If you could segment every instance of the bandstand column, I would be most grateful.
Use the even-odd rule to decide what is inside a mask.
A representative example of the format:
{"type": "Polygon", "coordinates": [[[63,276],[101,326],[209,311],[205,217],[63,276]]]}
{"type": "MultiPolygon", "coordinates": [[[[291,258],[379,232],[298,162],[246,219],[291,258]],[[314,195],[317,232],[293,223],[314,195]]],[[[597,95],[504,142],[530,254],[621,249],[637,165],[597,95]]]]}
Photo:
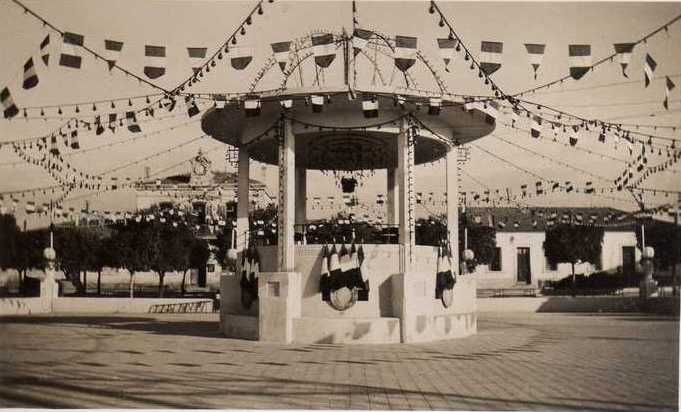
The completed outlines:
{"type": "Polygon", "coordinates": [[[237,221],[236,228],[237,232],[236,241],[236,251],[242,251],[247,247],[249,226],[249,201],[250,161],[248,151],[239,147],[238,154],[238,183],[237,190],[238,194],[237,201],[237,221]]]}
{"type": "MultiPolygon", "coordinates": [[[[306,221],[306,211],[307,179],[307,171],[304,167],[296,166],[295,171],[295,225],[304,225],[306,221]]],[[[296,226],[296,232],[300,233],[304,233],[304,226],[296,226]]]]}
{"type": "Polygon", "coordinates": [[[280,272],[292,272],[294,268],[294,234],[295,212],[295,141],[291,121],[287,119],[283,119],[280,126],[279,157],[278,156],[279,178],[278,221],[278,268],[280,272]]]}
{"type": "Polygon", "coordinates": [[[398,175],[399,197],[398,202],[399,243],[402,247],[401,261],[400,263],[401,271],[408,272],[411,268],[411,264],[413,260],[413,250],[415,243],[415,217],[413,216],[414,208],[414,140],[412,136],[406,119],[403,119],[401,125],[400,132],[397,137],[398,159],[398,175]]]}
{"type": "Polygon", "coordinates": [[[459,262],[458,236],[459,232],[458,225],[458,200],[459,196],[458,185],[458,159],[456,147],[450,146],[446,156],[446,211],[448,239],[451,246],[452,256],[452,264],[458,274],[459,262]]]}
{"type": "Polygon", "coordinates": [[[398,173],[397,169],[389,168],[387,170],[387,187],[386,191],[387,219],[387,223],[393,225],[398,223],[398,201],[397,197],[399,194],[399,186],[397,182],[396,176],[398,173]]]}

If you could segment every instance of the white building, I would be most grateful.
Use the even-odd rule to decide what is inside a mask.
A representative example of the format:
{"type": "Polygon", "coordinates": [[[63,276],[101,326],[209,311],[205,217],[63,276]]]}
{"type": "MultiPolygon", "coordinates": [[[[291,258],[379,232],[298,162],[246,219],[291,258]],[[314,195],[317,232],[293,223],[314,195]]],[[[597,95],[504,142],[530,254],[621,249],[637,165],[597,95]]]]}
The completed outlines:
{"type": "Polygon", "coordinates": [[[566,222],[601,225],[605,228],[600,261],[583,263],[575,266],[575,274],[587,274],[600,271],[631,273],[634,269],[637,247],[633,218],[624,212],[608,208],[469,208],[467,212],[468,226],[481,225],[494,225],[496,229],[497,252],[494,261],[488,265],[478,265],[477,272],[477,288],[508,288],[525,285],[540,286],[545,280],[559,280],[571,274],[571,265],[567,263],[551,265],[545,255],[544,250],[545,231],[555,224],[566,222]]]}

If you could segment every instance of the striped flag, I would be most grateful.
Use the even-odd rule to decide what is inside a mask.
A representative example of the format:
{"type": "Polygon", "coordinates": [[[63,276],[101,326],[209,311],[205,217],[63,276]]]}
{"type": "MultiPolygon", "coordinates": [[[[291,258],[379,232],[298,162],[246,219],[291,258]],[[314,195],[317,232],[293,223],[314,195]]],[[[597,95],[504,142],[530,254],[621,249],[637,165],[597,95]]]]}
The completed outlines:
{"type": "Polygon", "coordinates": [[[324,34],[313,34],[311,37],[313,48],[315,62],[319,67],[326,68],[332,63],[336,56],[336,52],[332,33],[326,33],[324,34]]]}
{"type": "Polygon", "coordinates": [[[126,112],[127,127],[130,132],[136,133],[141,132],[141,129],[137,122],[136,115],[134,111],[133,111],[126,112]]]}
{"type": "Polygon", "coordinates": [[[72,149],[79,149],[80,147],[78,139],[78,132],[77,130],[73,130],[71,133],[71,141],[70,145],[72,149]]]}
{"type": "Polygon", "coordinates": [[[653,58],[648,54],[646,54],[644,65],[645,83],[645,87],[648,87],[652,79],[654,71],[655,71],[657,64],[653,58]]]}
{"type": "Polygon", "coordinates": [[[54,135],[51,135],[50,144],[50,153],[55,156],[58,156],[60,153],[58,148],[58,144],[56,135],[52,134],[54,135]]]}
{"type": "Polygon", "coordinates": [[[365,118],[374,118],[378,117],[378,101],[375,97],[371,97],[364,100],[362,102],[363,113],[365,118]]]}
{"type": "Polygon", "coordinates": [[[101,122],[101,116],[99,115],[98,114],[95,118],[95,123],[94,121],[96,128],[96,135],[100,135],[104,132],[104,128],[101,122]]]}
{"type": "Polygon", "coordinates": [[[437,41],[439,49],[440,56],[443,60],[445,65],[445,71],[449,72],[449,68],[448,66],[451,61],[454,60],[455,54],[454,56],[455,48],[458,42],[456,39],[442,38],[438,38],[437,41]]]}
{"type": "Polygon", "coordinates": [[[673,83],[669,77],[666,77],[665,86],[665,97],[663,103],[664,108],[667,110],[669,109],[668,107],[669,95],[671,91],[675,88],[675,84],[673,83]]]}
{"type": "Polygon", "coordinates": [[[190,96],[186,96],[185,99],[185,103],[187,110],[188,116],[191,117],[195,116],[195,115],[199,114],[200,111],[196,103],[190,96]]]}
{"type": "Polygon", "coordinates": [[[395,49],[394,54],[395,66],[401,71],[405,72],[414,65],[416,57],[417,39],[416,37],[402,36],[397,35],[395,42],[395,49]]]}
{"type": "Polygon", "coordinates": [[[543,194],[544,192],[543,186],[541,181],[537,181],[535,185],[536,187],[536,194],[539,195],[543,194]]]}
{"type": "Polygon", "coordinates": [[[503,51],[503,43],[501,42],[482,41],[481,44],[480,69],[488,76],[500,69],[501,65],[501,59],[503,51]]]}
{"type": "Polygon", "coordinates": [[[45,65],[46,66],[48,66],[49,60],[49,52],[50,36],[51,35],[47,34],[43,41],[40,44],[40,48],[41,58],[45,65]]]}
{"type": "Polygon", "coordinates": [[[274,56],[282,72],[285,72],[286,67],[290,51],[290,41],[280,42],[272,43],[271,46],[274,56]]]}
{"type": "Polygon", "coordinates": [[[578,142],[579,136],[579,126],[573,124],[572,128],[572,132],[569,138],[569,143],[571,146],[575,146],[578,142]]]}
{"type": "Polygon", "coordinates": [[[64,32],[62,37],[63,41],[60,59],[60,65],[67,67],[81,69],[82,59],[78,50],[78,47],[82,47],[84,43],[84,36],[75,33],[64,32]]]}
{"type": "Polygon", "coordinates": [[[19,111],[13,100],[13,99],[9,90],[6,86],[0,93],[0,100],[2,103],[4,110],[4,118],[11,118],[17,115],[19,111]]]}
{"type": "Polygon", "coordinates": [[[110,113],[109,116],[108,126],[111,131],[111,132],[115,132],[116,126],[117,117],[117,113],[110,113]]]}
{"type": "Polygon", "coordinates": [[[165,46],[161,46],[145,45],[145,56],[146,64],[143,70],[146,76],[151,79],[155,79],[163,76],[166,72],[166,50],[165,46]]]}
{"type": "Polygon", "coordinates": [[[578,80],[582,78],[587,72],[591,66],[592,62],[591,51],[591,45],[569,45],[569,53],[570,75],[573,79],[578,80]]]}
{"type": "Polygon", "coordinates": [[[541,132],[542,118],[536,115],[532,115],[531,132],[531,136],[534,138],[539,138],[541,134],[541,132]]]}
{"type": "Polygon", "coordinates": [[[635,43],[619,43],[613,45],[619,62],[621,66],[623,76],[628,78],[626,71],[628,64],[630,63],[631,57],[635,43]]]}
{"type": "Polygon", "coordinates": [[[442,102],[442,98],[432,97],[430,98],[429,99],[429,105],[428,114],[431,115],[439,115],[441,110],[442,102]]]}
{"type": "Polygon", "coordinates": [[[244,101],[244,108],[246,117],[254,117],[260,115],[261,109],[261,103],[260,99],[255,98],[251,98],[244,101]]]}
{"type": "Polygon", "coordinates": [[[355,56],[356,55],[365,48],[367,44],[373,33],[372,31],[356,28],[353,34],[352,43],[355,56]]]}
{"type": "Polygon", "coordinates": [[[119,57],[123,47],[123,42],[116,41],[112,40],[104,40],[105,44],[105,51],[104,56],[107,62],[110,71],[115,65],[119,57]]]}
{"type": "Polygon", "coordinates": [[[318,113],[322,112],[323,107],[324,103],[324,97],[320,95],[312,95],[310,98],[312,106],[312,110],[314,113],[318,113]]]}
{"type": "Polygon", "coordinates": [[[537,72],[542,62],[545,51],[545,44],[536,44],[526,43],[525,46],[528,56],[529,61],[534,72],[534,79],[537,80],[537,72]]]}
{"type": "Polygon", "coordinates": [[[188,56],[190,59],[193,72],[197,73],[201,68],[207,52],[207,48],[203,47],[187,47],[188,56]]]}
{"type": "Polygon", "coordinates": [[[252,60],[253,56],[253,49],[250,47],[235,47],[231,48],[229,52],[231,57],[231,65],[234,69],[239,70],[243,70],[249,65],[252,60]]]}
{"type": "Polygon", "coordinates": [[[29,89],[35,87],[39,83],[39,79],[36,72],[32,57],[27,60],[24,66],[24,72],[23,89],[29,89]]]}

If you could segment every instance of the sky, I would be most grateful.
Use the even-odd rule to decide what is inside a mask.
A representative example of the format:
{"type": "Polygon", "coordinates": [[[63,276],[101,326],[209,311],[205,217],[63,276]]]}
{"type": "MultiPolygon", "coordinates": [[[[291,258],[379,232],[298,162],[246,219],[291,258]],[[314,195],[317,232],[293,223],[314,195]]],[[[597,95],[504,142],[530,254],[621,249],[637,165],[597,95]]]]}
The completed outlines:
{"type": "MultiPolygon", "coordinates": [[[[613,53],[612,43],[635,41],[681,13],[680,3],[441,2],[441,8],[465,44],[478,57],[481,41],[504,41],[502,67],[492,78],[507,93],[515,93],[563,76],[568,72],[567,44],[591,44],[594,61],[613,53]],[[546,53],[535,81],[523,43],[546,43],[546,53]]],[[[85,35],[85,45],[101,53],[106,38],[125,42],[118,64],[142,76],[145,44],[167,46],[167,74],[153,82],[169,90],[191,74],[185,47],[207,47],[210,54],[233,31],[256,2],[184,1],[25,0],[25,5],[60,29],[85,35]]],[[[681,22],[675,24],[635,49],[625,79],[617,62],[602,64],[579,81],[572,80],[530,95],[525,98],[585,117],[644,125],[681,126],[681,22]],[[649,52],[658,63],[651,86],[644,88],[642,61],[649,52]],[[669,111],[663,110],[664,76],[669,76],[678,86],[670,95],[669,111]]],[[[10,0],[0,2],[0,81],[9,88],[19,108],[28,107],[29,117],[40,117],[33,107],[102,100],[97,111],[105,114],[110,99],[157,93],[154,89],[120,73],[107,71],[105,64],[85,54],[81,71],[55,65],[59,49],[55,44],[48,69],[40,63],[38,45],[49,31],[10,0]],[[21,90],[23,63],[32,55],[41,81],[35,89],[21,90]]],[[[581,186],[590,179],[596,187],[612,186],[611,181],[622,172],[624,163],[609,158],[629,159],[626,146],[609,140],[604,144],[584,135],[578,145],[581,151],[547,139],[538,141],[498,124],[495,132],[471,144],[469,161],[463,166],[462,191],[484,190],[480,183],[492,189],[511,187],[516,193],[521,184],[533,185],[537,179],[487,154],[485,150],[538,175],[581,186]],[[575,169],[585,170],[604,179],[577,173],[575,169]]],[[[142,119],[143,134],[158,131],[155,135],[136,139],[128,132],[80,135],[81,150],[68,154],[72,165],[96,174],[193,140],[198,140],[116,172],[116,176],[143,177],[145,165],[154,173],[173,166],[164,175],[189,171],[186,162],[200,148],[207,152],[216,170],[233,170],[224,160],[224,144],[207,137],[203,139],[199,122],[174,112],[175,116],[158,122],[142,119]],[[117,142],[122,143],[103,148],[96,147],[117,142]]],[[[351,3],[334,1],[280,1],[263,4],[264,14],[255,16],[240,44],[255,48],[254,60],[245,71],[234,71],[225,59],[192,90],[199,92],[242,92],[251,82],[272,52],[269,43],[300,38],[322,31],[352,31],[351,3]]],[[[418,36],[418,48],[432,62],[452,94],[485,94],[489,92],[459,55],[446,73],[436,47],[436,39],[448,35],[424,2],[358,1],[359,26],[390,35],[418,36]]],[[[53,181],[40,167],[24,164],[6,145],[0,148],[0,192],[52,185],[53,181]]],[[[630,211],[637,206],[625,192],[602,197],[581,195],[554,195],[528,201],[533,206],[607,206],[630,211]]],[[[45,134],[61,124],[61,120],[25,120],[20,116],[11,121],[0,119],[0,142],[45,134]]],[[[129,191],[92,196],[76,190],[63,205],[80,209],[87,199],[93,208],[122,210],[134,207],[134,194],[129,191]]],[[[416,191],[443,193],[445,182],[443,162],[416,168],[416,191]]],[[[681,191],[681,164],[647,179],[643,187],[681,191]]],[[[332,178],[309,173],[308,196],[341,196],[332,178]]],[[[379,171],[358,190],[359,198],[372,203],[378,193],[385,193],[385,172],[379,171]]],[[[251,176],[266,182],[272,194],[276,192],[276,168],[253,162],[251,176]]],[[[421,64],[412,70],[419,87],[434,91],[436,83],[421,64]]],[[[324,76],[328,84],[339,83],[342,71],[340,54],[324,76]]],[[[270,70],[263,78],[258,89],[274,88],[282,81],[279,70],[270,70]]],[[[641,129],[640,131],[681,140],[681,129],[641,129]]],[[[379,65],[387,82],[398,86],[389,58],[379,65]]],[[[373,72],[359,63],[359,84],[370,86],[373,72]]],[[[673,197],[647,195],[646,202],[651,206],[674,201],[673,197]]],[[[92,116],[91,104],[79,107],[82,115],[92,116]]],[[[650,156],[650,165],[664,161],[664,154],[650,156]]],[[[57,116],[56,109],[46,109],[47,118],[57,116]]],[[[133,99],[133,107],[143,107],[143,99],[133,99]]],[[[118,110],[127,106],[127,99],[116,102],[118,110]]],[[[41,204],[48,197],[38,194],[35,200],[41,204]]],[[[305,75],[306,86],[311,88],[311,76],[305,75]]],[[[73,108],[64,109],[65,114],[72,114],[73,108]]]]}

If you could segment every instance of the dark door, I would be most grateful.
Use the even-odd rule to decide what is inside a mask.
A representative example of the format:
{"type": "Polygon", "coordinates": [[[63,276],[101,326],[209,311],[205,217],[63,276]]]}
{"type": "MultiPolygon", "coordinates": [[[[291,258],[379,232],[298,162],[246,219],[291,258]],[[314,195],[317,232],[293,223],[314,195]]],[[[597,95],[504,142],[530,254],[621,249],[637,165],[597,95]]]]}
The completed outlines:
{"type": "Polygon", "coordinates": [[[199,268],[198,272],[197,281],[197,286],[202,287],[206,287],[206,271],[207,271],[206,267],[201,267],[203,268],[199,268]]]}
{"type": "Polygon", "coordinates": [[[622,255],[623,257],[622,264],[623,274],[633,274],[635,270],[635,247],[631,246],[623,246],[622,249],[622,255]]]}
{"type": "Polygon", "coordinates": [[[518,283],[531,284],[530,254],[530,248],[526,247],[518,247],[517,250],[517,279],[518,283]]]}

